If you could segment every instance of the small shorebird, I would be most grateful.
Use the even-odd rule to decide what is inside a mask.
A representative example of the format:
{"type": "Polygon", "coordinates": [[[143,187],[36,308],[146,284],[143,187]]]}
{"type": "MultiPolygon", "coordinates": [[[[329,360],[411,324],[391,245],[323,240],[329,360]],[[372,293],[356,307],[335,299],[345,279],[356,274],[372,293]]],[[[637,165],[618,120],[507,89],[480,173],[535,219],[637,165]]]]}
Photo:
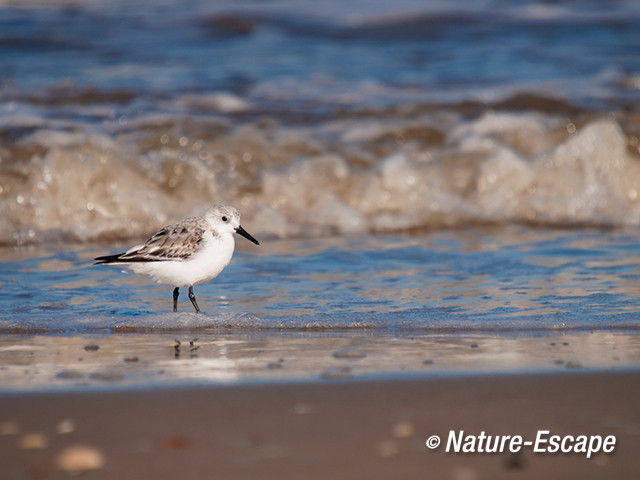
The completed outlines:
{"type": "Polygon", "coordinates": [[[209,281],[218,276],[231,260],[235,245],[233,234],[237,233],[259,246],[259,242],[240,226],[240,215],[234,207],[221,205],[210,207],[203,216],[186,219],[162,229],[141,245],[137,245],[125,252],[120,254],[103,256],[95,258],[97,264],[124,266],[136,273],[150,276],[158,283],[173,286],[173,311],[177,312],[177,303],[180,287],[188,287],[189,297],[196,312],[200,313],[193,290],[193,286],[209,281]]]}

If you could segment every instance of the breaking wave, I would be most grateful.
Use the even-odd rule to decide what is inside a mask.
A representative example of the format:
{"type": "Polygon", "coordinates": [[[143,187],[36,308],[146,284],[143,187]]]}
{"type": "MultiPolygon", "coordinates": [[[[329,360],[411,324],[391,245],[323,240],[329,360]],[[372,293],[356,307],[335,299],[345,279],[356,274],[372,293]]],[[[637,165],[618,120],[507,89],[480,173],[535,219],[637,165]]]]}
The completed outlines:
{"type": "MultiPolygon", "coordinates": [[[[278,118],[231,117],[210,111],[190,116],[157,113],[104,121],[102,126],[72,122],[63,129],[56,122],[17,108],[13,114],[4,114],[0,134],[7,140],[0,149],[0,243],[14,244],[68,241],[83,242],[141,237],[166,224],[203,211],[209,204],[225,202],[239,207],[246,227],[261,237],[281,238],[364,232],[390,232],[481,224],[519,223],[562,226],[624,226],[640,224],[640,181],[639,134],[633,115],[578,114],[486,108],[484,112],[470,114],[461,107],[424,107],[404,112],[392,109],[328,116],[301,124],[278,118]]],[[[192,95],[177,102],[237,106],[243,99],[192,95]]]]}

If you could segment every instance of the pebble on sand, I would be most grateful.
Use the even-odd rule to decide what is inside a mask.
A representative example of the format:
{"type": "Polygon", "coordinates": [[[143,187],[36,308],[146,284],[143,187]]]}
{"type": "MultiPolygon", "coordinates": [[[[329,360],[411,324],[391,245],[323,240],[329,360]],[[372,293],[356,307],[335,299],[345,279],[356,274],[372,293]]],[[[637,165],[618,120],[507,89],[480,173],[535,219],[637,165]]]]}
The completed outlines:
{"type": "Polygon", "coordinates": [[[368,355],[364,352],[359,350],[348,348],[334,352],[332,356],[335,358],[340,359],[354,360],[364,358],[368,355]]]}
{"type": "Polygon", "coordinates": [[[74,473],[79,473],[91,470],[96,470],[102,468],[105,463],[104,455],[96,448],[85,445],[75,445],[65,449],[56,457],[56,465],[59,470],[74,473]]]}
{"type": "Polygon", "coordinates": [[[406,438],[411,437],[415,432],[415,428],[412,422],[406,421],[401,421],[395,424],[393,428],[393,433],[396,438],[406,438]]]}
{"type": "Polygon", "coordinates": [[[4,423],[0,423],[0,435],[15,435],[19,434],[20,430],[18,424],[14,422],[2,422],[4,423]]]}
{"type": "Polygon", "coordinates": [[[400,451],[399,445],[396,441],[392,440],[384,440],[378,444],[377,451],[378,456],[382,458],[390,458],[396,456],[400,451]]]}
{"type": "Polygon", "coordinates": [[[27,433],[19,437],[18,444],[21,449],[43,449],[47,447],[49,443],[47,438],[44,434],[39,432],[33,433],[27,433]]]}
{"type": "Polygon", "coordinates": [[[59,434],[65,434],[72,433],[76,428],[75,422],[73,420],[69,419],[64,419],[59,422],[56,426],[56,432],[59,434]]]}

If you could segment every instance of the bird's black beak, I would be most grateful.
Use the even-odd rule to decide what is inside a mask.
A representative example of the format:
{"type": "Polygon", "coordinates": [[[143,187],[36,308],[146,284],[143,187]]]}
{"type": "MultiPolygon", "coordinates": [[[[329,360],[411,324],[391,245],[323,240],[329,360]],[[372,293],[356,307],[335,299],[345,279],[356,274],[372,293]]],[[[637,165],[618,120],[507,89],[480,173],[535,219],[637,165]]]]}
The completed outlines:
{"type": "Polygon", "coordinates": [[[244,237],[252,242],[257,245],[260,245],[259,241],[257,240],[252,236],[245,230],[240,226],[238,226],[235,230],[238,234],[244,237]]]}

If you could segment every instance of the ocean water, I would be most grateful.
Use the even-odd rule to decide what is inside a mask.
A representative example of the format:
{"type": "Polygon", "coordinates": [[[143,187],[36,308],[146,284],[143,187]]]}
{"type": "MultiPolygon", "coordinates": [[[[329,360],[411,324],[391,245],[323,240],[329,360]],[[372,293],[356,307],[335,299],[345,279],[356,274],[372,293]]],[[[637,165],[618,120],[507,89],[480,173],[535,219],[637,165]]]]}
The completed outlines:
{"type": "Polygon", "coordinates": [[[632,0],[538,2],[534,0],[355,2],[154,0],[0,0],[0,384],[7,390],[234,381],[361,378],[373,375],[424,375],[483,372],[638,368],[640,364],[638,274],[640,199],[640,4],[632,0]],[[243,226],[263,243],[257,248],[240,239],[234,261],[216,281],[195,288],[204,315],[195,315],[183,291],[178,315],[171,312],[171,290],[110,268],[91,266],[93,256],[120,251],[179,219],[198,214],[213,203],[229,203],[241,210],[243,226]]]}
{"type": "Polygon", "coordinates": [[[393,233],[447,226],[529,224],[540,226],[636,226],[640,224],[639,110],[640,92],[640,7],[636,1],[598,2],[468,1],[335,2],[279,1],[207,2],[203,0],[4,1],[0,5],[0,243],[5,245],[122,240],[147,236],[161,225],[201,212],[206,205],[219,202],[234,204],[262,238],[294,238],[351,233],[393,233]]]}
{"type": "Polygon", "coordinates": [[[215,281],[194,287],[203,314],[196,314],[182,291],[178,314],[171,311],[171,288],[153,284],[115,268],[91,265],[91,259],[108,247],[92,245],[63,248],[24,247],[2,251],[0,313],[0,376],[4,390],[79,389],[285,381],[314,381],[492,373],[638,369],[640,365],[639,278],[638,231],[564,230],[503,227],[499,228],[454,230],[413,236],[352,236],[307,240],[272,240],[258,247],[242,244],[231,265],[215,281]]]}
{"type": "Polygon", "coordinates": [[[5,249],[2,256],[2,302],[0,310],[0,330],[9,333],[75,333],[225,329],[285,331],[330,330],[363,330],[397,332],[512,331],[635,329],[640,325],[640,273],[639,240],[637,231],[557,230],[511,227],[507,228],[454,230],[404,237],[349,236],[309,240],[270,240],[257,247],[238,237],[239,250],[230,266],[216,279],[193,288],[204,315],[196,315],[184,291],[180,298],[178,314],[172,313],[172,289],[116,267],[92,265],[93,256],[123,249],[111,246],[50,247],[48,254],[39,248],[5,249]]]}

